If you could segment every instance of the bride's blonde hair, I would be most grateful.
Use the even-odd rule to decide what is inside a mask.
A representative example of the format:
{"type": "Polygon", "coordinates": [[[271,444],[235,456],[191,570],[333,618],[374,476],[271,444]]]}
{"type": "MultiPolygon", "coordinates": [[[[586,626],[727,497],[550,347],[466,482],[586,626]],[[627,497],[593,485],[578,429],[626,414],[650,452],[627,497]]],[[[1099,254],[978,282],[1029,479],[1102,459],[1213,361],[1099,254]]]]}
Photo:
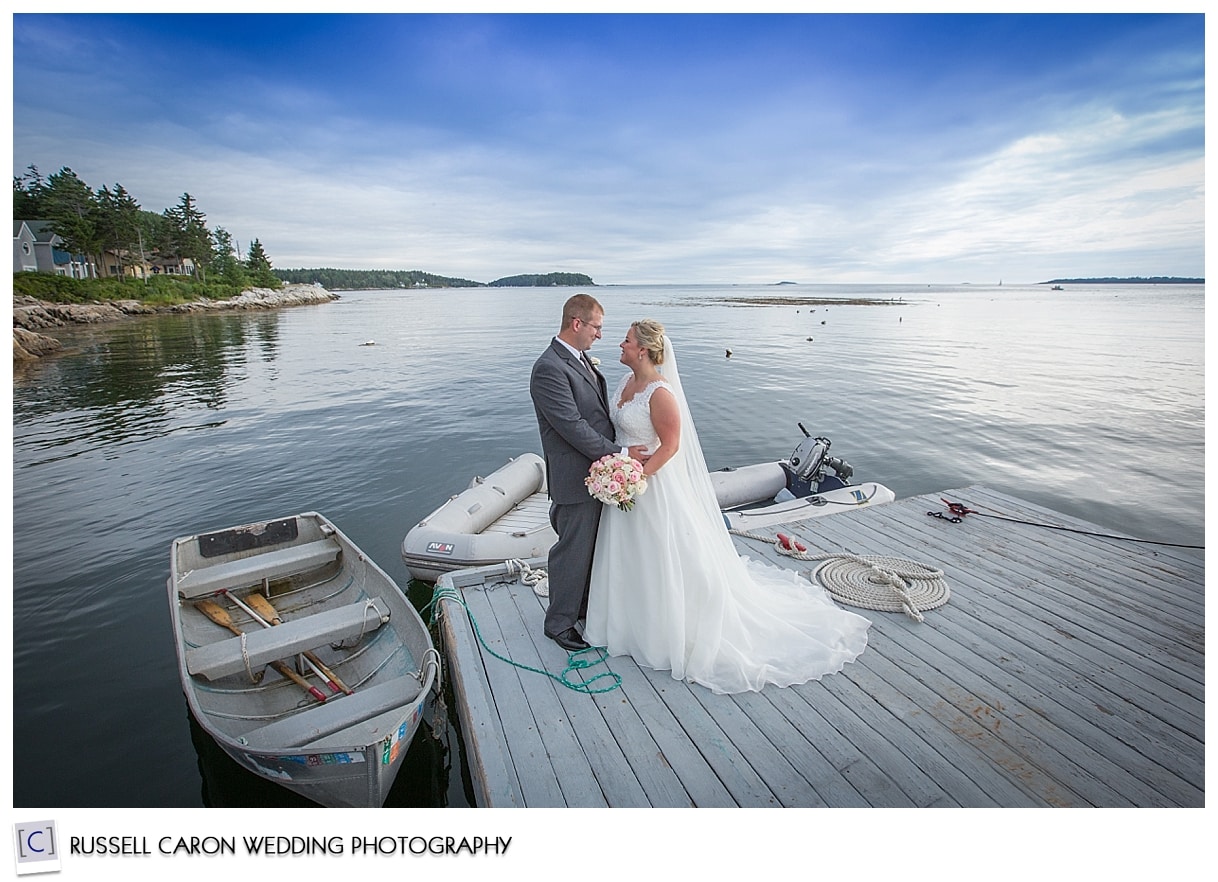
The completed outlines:
{"type": "Polygon", "coordinates": [[[658,365],[664,364],[664,341],[665,327],[657,321],[652,319],[644,319],[633,322],[631,326],[635,332],[637,344],[648,351],[649,357],[653,364],[658,365]]]}

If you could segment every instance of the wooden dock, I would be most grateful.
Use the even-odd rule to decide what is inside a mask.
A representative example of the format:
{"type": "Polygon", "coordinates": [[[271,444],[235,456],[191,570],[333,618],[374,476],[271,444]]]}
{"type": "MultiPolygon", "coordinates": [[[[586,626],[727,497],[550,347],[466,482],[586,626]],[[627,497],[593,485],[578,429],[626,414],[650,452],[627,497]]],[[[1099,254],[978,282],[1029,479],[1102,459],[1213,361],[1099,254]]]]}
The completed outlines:
{"type": "MultiPolygon", "coordinates": [[[[952,594],[947,604],[926,612],[922,624],[901,613],[855,609],[873,620],[867,650],[841,673],[795,687],[725,697],[619,658],[566,675],[575,684],[608,670],[621,677],[620,687],[591,694],[560,683],[569,656],[541,633],[545,601],[502,566],[458,571],[440,579],[440,629],[478,806],[496,807],[877,806],[1077,806],[1204,807],[1204,554],[1200,551],[1095,536],[1109,531],[983,487],[973,486],[810,520],[780,528],[808,546],[808,552],[899,557],[941,569],[952,594]],[[941,496],[977,510],[958,523],[927,516],[928,511],[946,512],[941,496]]],[[[808,573],[816,564],[779,555],[772,544],[736,536],[741,552],[808,573]]]]}

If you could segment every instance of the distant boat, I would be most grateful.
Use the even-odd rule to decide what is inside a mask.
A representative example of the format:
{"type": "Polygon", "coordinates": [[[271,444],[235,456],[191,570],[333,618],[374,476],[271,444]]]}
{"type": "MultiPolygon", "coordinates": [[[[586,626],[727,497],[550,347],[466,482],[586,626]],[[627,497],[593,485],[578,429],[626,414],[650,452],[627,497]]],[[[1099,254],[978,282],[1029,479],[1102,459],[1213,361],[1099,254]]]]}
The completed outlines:
{"type": "Polygon", "coordinates": [[[1065,289],[1060,285],[1053,285],[1050,290],[1057,291],[1061,291],[1065,289]]]}

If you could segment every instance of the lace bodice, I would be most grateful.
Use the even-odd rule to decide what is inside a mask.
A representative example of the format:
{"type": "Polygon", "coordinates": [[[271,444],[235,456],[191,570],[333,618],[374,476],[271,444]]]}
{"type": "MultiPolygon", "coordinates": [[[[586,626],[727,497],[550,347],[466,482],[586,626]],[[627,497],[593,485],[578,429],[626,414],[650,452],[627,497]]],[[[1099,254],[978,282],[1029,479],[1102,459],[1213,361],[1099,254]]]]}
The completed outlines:
{"type": "Polygon", "coordinates": [[[659,439],[650,418],[650,399],[656,389],[663,387],[672,391],[672,387],[664,380],[654,380],[621,407],[617,407],[630,374],[626,374],[619,383],[614,394],[611,416],[616,430],[616,443],[624,446],[645,445],[652,453],[659,446],[659,439]]]}

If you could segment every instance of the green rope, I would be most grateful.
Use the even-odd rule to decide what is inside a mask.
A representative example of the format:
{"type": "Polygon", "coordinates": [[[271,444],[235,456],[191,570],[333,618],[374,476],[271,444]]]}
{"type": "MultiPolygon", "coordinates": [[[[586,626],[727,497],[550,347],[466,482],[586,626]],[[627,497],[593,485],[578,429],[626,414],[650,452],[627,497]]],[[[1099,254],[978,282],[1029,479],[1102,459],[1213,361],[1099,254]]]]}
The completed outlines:
{"type": "Polygon", "coordinates": [[[575,691],[587,694],[596,694],[608,692],[621,687],[621,676],[611,670],[600,672],[589,679],[573,682],[567,677],[574,672],[586,670],[607,662],[607,653],[603,647],[591,647],[569,654],[567,665],[560,676],[546,670],[531,667],[514,661],[497,653],[488,646],[481,633],[476,619],[461,593],[452,587],[443,588],[437,583],[431,601],[421,610],[425,615],[431,607],[431,624],[435,625],[439,612],[439,601],[443,599],[455,601],[464,607],[479,642],[486,651],[496,658],[513,666],[527,671],[544,675],[575,691]],[[594,684],[607,677],[613,681],[611,685],[593,688],[594,684]],[[595,654],[595,659],[584,658],[585,654],[595,654]]]}

